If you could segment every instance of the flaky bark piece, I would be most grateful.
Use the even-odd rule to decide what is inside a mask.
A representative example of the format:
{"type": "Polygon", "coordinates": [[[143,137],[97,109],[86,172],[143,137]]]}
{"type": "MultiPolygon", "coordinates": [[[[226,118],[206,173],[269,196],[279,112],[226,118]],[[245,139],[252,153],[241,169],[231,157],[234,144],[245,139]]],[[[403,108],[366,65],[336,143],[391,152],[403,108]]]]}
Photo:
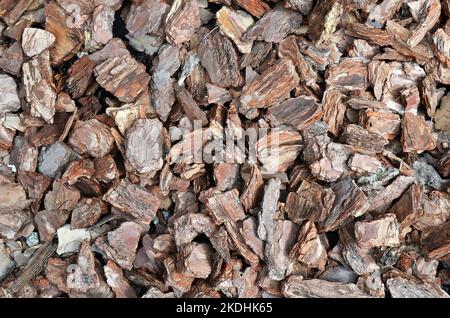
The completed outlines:
{"type": "Polygon", "coordinates": [[[38,230],[40,240],[46,242],[51,241],[59,228],[64,225],[69,217],[69,212],[66,210],[44,210],[40,211],[35,215],[34,220],[38,230]]]}
{"type": "Polygon", "coordinates": [[[420,0],[409,3],[410,9],[413,16],[418,22],[411,32],[411,35],[407,41],[407,44],[413,47],[420,43],[425,36],[428,31],[432,29],[439,19],[441,11],[441,5],[439,0],[420,0]]]}
{"type": "Polygon", "coordinates": [[[288,124],[294,127],[298,130],[302,130],[313,123],[321,119],[323,114],[321,108],[314,99],[307,96],[300,96],[300,97],[289,99],[279,104],[273,106],[269,109],[268,113],[276,118],[277,121],[281,123],[288,124]]]}
{"type": "Polygon", "coordinates": [[[395,139],[399,135],[400,131],[401,121],[400,116],[394,113],[388,111],[382,110],[376,110],[366,109],[368,110],[360,111],[359,114],[358,123],[369,132],[378,134],[388,140],[395,139]]]}
{"type": "Polygon", "coordinates": [[[165,23],[166,40],[172,44],[177,45],[190,40],[196,31],[200,26],[201,21],[200,20],[198,4],[196,0],[175,0],[172,5],[167,15],[165,23]]]}
{"type": "Polygon", "coordinates": [[[176,261],[175,257],[171,256],[164,259],[164,266],[166,271],[165,274],[166,284],[172,288],[177,296],[177,297],[181,297],[182,295],[190,290],[195,277],[185,275],[178,271],[176,267],[176,261]]]}
{"type": "Polygon", "coordinates": [[[264,195],[261,210],[258,215],[258,234],[259,238],[267,242],[272,242],[275,223],[275,214],[277,210],[280,193],[281,182],[279,178],[270,179],[264,189],[264,195]]]}
{"type": "Polygon", "coordinates": [[[126,167],[128,171],[135,171],[143,174],[162,169],[163,163],[163,124],[157,119],[152,119],[146,118],[144,119],[137,119],[127,131],[125,142],[125,149],[126,167]],[[141,146],[145,143],[145,147],[141,146]]]}
{"type": "Polygon", "coordinates": [[[105,156],[111,151],[114,144],[114,138],[110,131],[110,128],[96,119],[92,119],[87,121],[77,121],[74,127],[71,135],[69,139],[69,143],[74,149],[74,150],[80,154],[84,154],[86,153],[96,158],[105,156]]]}
{"type": "Polygon", "coordinates": [[[448,152],[440,158],[437,164],[437,167],[440,173],[445,177],[449,177],[450,175],[450,151],[448,152]]]}
{"type": "Polygon", "coordinates": [[[132,183],[125,179],[122,180],[110,188],[103,198],[104,200],[125,213],[129,214],[145,224],[149,224],[155,216],[160,204],[160,200],[150,192],[132,183]]]}
{"type": "Polygon", "coordinates": [[[371,210],[383,212],[388,209],[394,200],[398,198],[408,189],[410,185],[414,182],[415,178],[411,176],[407,176],[399,175],[394,181],[384,188],[369,197],[369,206],[368,210],[371,211],[371,210]]]}
{"type": "Polygon", "coordinates": [[[343,12],[343,6],[341,0],[327,0],[318,2],[309,16],[309,26],[308,35],[316,45],[321,46],[328,43],[332,34],[335,32],[336,28],[340,21],[340,17],[343,12]]]}
{"type": "Polygon", "coordinates": [[[427,258],[432,259],[443,259],[447,257],[450,252],[450,221],[445,222],[447,223],[431,228],[423,234],[422,232],[421,245],[422,249],[425,251],[427,258]]]}
{"type": "Polygon", "coordinates": [[[48,48],[54,44],[55,40],[55,36],[51,33],[47,31],[41,29],[33,28],[25,28],[22,35],[22,45],[23,51],[28,57],[32,57],[41,53],[48,48]]]}
{"type": "Polygon", "coordinates": [[[209,244],[203,243],[199,244],[199,243],[194,242],[183,246],[177,255],[177,268],[179,268],[183,274],[187,276],[191,276],[197,278],[207,278],[210,274],[212,270],[213,260],[213,252],[211,247],[209,244]]]}
{"type": "Polygon", "coordinates": [[[238,253],[244,257],[252,267],[259,265],[259,258],[257,254],[253,252],[251,248],[247,244],[245,240],[240,231],[238,223],[229,222],[225,222],[225,227],[228,234],[238,253]]]}
{"type": "Polygon", "coordinates": [[[265,2],[262,0],[234,0],[234,2],[251,14],[257,18],[261,18],[266,12],[270,10],[270,6],[265,2]]]}
{"type": "Polygon", "coordinates": [[[369,132],[360,126],[353,124],[349,124],[344,128],[342,133],[340,137],[340,141],[351,146],[354,150],[365,153],[380,153],[384,151],[384,146],[388,144],[388,141],[384,139],[380,134],[374,133],[369,132]]]}
{"type": "Polygon", "coordinates": [[[251,52],[253,41],[243,41],[241,38],[244,34],[254,22],[252,17],[248,14],[243,11],[237,10],[232,10],[225,6],[224,6],[216,13],[217,21],[221,31],[231,39],[236,45],[239,51],[244,54],[251,52]]]}
{"type": "Polygon", "coordinates": [[[282,284],[282,291],[284,296],[290,298],[370,298],[370,296],[362,291],[354,284],[348,284],[336,282],[329,282],[325,280],[319,279],[303,280],[303,277],[298,275],[292,275],[282,284]]]}
{"type": "Polygon", "coordinates": [[[110,286],[114,293],[116,298],[138,298],[135,291],[123,274],[123,270],[112,261],[108,261],[106,265],[103,267],[106,279],[107,284],[110,286]]]}
{"type": "Polygon", "coordinates": [[[364,60],[358,57],[353,58],[344,58],[339,64],[331,66],[330,67],[327,72],[326,83],[330,85],[333,85],[342,90],[347,91],[362,91],[367,89],[368,85],[368,77],[367,66],[364,61],[364,60]]]}
{"type": "Polygon", "coordinates": [[[391,246],[391,247],[400,245],[399,234],[400,236],[400,225],[397,220],[396,216],[393,214],[385,214],[383,218],[371,221],[360,221],[355,223],[355,237],[359,245],[364,248],[368,248],[386,246],[391,246]]]}
{"type": "Polygon", "coordinates": [[[79,21],[73,23],[73,18],[59,5],[54,0],[45,6],[45,16],[46,18],[45,29],[56,37],[54,44],[50,49],[50,57],[53,64],[59,64],[72,58],[79,50],[84,42],[84,35],[80,28],[79,21]]]}
{"type": "Polygon", "coordinates": [[[322,102],[323,120],[328,125],[328,129],[334,136],[338,136],[343,126],[344,119],[345,113],[347,108],[343,100],[346,96],[340,92],[336,89],[332,87],[328,87],[323,96],[322,102]]]}
{"type": "Polygon", "coordinates": [[[448,132],[450,131],[450,94],[448,94],[441,98],[440,105],[440,107],[436,110],[435,117],[435,127],[436,129],[448,132]]]}
{"type": "Polygon", "coordinates": [[[433,42],[433,46],[432,47],[436,56],[446,67],[450,67],[450,35],[440,28],[435,31],[432,38],[433,42]]]}
{"type": "Polygon", "coordinates": [[[306,16],[310,14],[310,13],[313,8],[314,1],[312,0],[287,0],[284,5],[288,8],[299,11],[301,13],[306,16]]]}
{"type": "Polygon", "coordinates": [[[273,105],[281,102],[289,97],[289,93],[296,87],[300,79],[295,69],[293,62],[289,59],[281,59],[257,78],[244,86],[240,100],[242,107],[249,108],[267,108],[273,105]]]}
{"type": "Polygon", "coordinates": [[[304,180],[296,192],[289,192],[286,202],[285,209],[288,216],[293,222],[300,224],[305,220],[309,220],[315,222],[323,222],[326,218],[331,208],[335,198],[334,192],[329,189],[325,188],[314,182],[304,180]]]}
{"type": "Polygon", "coordinates": [[[255,40],[278,43],[282,41],[287,35],[293,32],[300,27],[302,20],[302,16],[296,12],[285,8],[280,4],[273,9],[269,11],[251,27],[243,37],[244,40],[249,41],[253,41],[255,40]]]}
{"type": "Polygon", "coordinates": [[[390,74],[390,67],[388,63],[381,61],[371,61],[368,65],[368,79],[373,88],[374,95],[377,100],[381,100],[386,83],[390,74]]]}
{"type": "Polygon", "coordinates": [[[94,69],[96,66],[96,62],[92,60],[87,56],[83,56],[82,58],[76,61],[70,68],[68,72],[68,78],[66,82],[66,87],[67,91],[71,96],[72,98],[77,99],[83,96],[94,78],[93,73],[94,69]]]}
{"type": "Polygon", "coordinates": [[[259,203],[262,198],[264,189],[264,182],[258,167],[256,165],[252,165],[250,173],[250,177],[246,183],[243,191],[240,198],[243,206],[246,211],[255,207],[259,203]]]}
{"type": "Polygon", "coordinates": [[[202,65],[207,71],[212,83],[221,87],[240,87],[243,83],[243,79],[239,71],[238,64],[238,58],[231,40],[217,31],[211,31],[211,33],[206,36],[199,45],[198,54],[202,65]]]}
{"type": "Polygon", "coordinates": [[[97,82],[104,88],[123,102],[129,103],[134,102],[139,95],[147,88],[150,78],[146,71],[145,66],[130,56],[123,57],[115,57],[107,60],[97,66],[94,70],[97,82]]]}
{"type": "Polygon", "coordinates": [[[48,123],[53,123],[53,117],[55,113],[56,93],[54,89],[53,75],[49,59],[48,52],[44,52],[44,53],[36,57],[24,64],[22,70],[23,72],[25,92],[27,101],[30,105],[30,112],[31,116],[39,117],[43,119],[48,123]]]}
{"type": "Polygon", "coordinates": [[[400,8],[404,1],[402,0],[383,0],[381,3],[375,6],[370,10],[369,15],[366,22],[366,25],[376,28],[380,29],[384,25],[387,20],[391,19],[400,8]]]}
{"type": "Polygon", "coordinates": [[[439,89],[436,87],[436,83],[432,76],[428,74],[422,82],[421,90],[423,102],[425,105],[428,116],[434,118],[437,106],[441,98],[445,93],[445,89],[439,89]]]}
{"type": "Polygon", "coordinates": [[[390,45],[392,41],[391,37],[385,30],[374,28],[369,27],[363,24],[355,22],[351,22],[349,23],[345,23],[344,28],[345,26],[345,33],[350,36],[360,39],[363,39],[371,43],[381,46],[386,46],[390,45]]]}
{"type": "Polygon", "coordinates": [[[125,20],[127,30],[135,37],[140,37],[146,34],[157,34],[161,33],[165,17],[169,10],[170,6],[162,0],[146,0],[142,1],[137,1],[131,5],[125,20]]]}
{"type": "Polygon", "coordinates": [[[332,207],[326,219],[323,223],[322,230],[326,232],[331,231],[343,226],[352,218],[360,216],[365,213],[367,209],[366,202],[367,198],[363,191],[359,188],[351,178],[348,177],[338,182],[332,187],[332,189],[336,197],[332,207]]]}
{"type": "Polygon", "coordinates": [[[393,298],[450,298],[450,296],[439,286],[431,283],[421,282],[411,277],[405,277],[397,276],[399,277],[389,278],[386,282],[386,286],[390,293],[393,298]]]}
{"type": "Polygon", "coordinates": [[[233,189],[226,192],[215,194],[208,199],[207,205],[217,220],[221,223],[227,221],[236,222],[245,218],[245,213],[243,209],[242,205],[239,199],[239,193],[237,189],[233,189]]]}
{"type": "Polygon", "coordinates": [[[292,248],[290,252],[290,256],[309,267],[316,268],[324,270],[328,258],[327,251],[327,241],[323,235],[319,235],[316,227],[312,221],[308,220],[301,227],[299,231],[298,238],[296,242],[292,248]]]}
{"type": "Polygon", "coordinates": [[[200,121],[203,127],[208,124],[208,119],[201,108],[200,108],[191,95],[185,88],[175,84],[175,88],[176,96],[188,118],[194,121],[200,121]]]}
{"type": "Polygon", "coordinates": [[[405,112],[402,123],[402,134],[401,139],[403,146],[403,152],[412,152],[421,153],[424,151],[432,150],[436,148],[436,143],[431,133],[430,128],[427,124],[423,115],[416,115],[409,112],[405,112]]]}
{"type": "Polygon", "coordinates": [[[274,224],[272,239],[274,240],[266,242],[265,249],[265,254],[268,270],[269,277],[274,280],[279,281],[283,280],[289,273],[291,265],[291,260],[289,257],[289,252],[296,239],[296,234],[298,230],[298,225],[288,220],[276,220],[274,224]]]}

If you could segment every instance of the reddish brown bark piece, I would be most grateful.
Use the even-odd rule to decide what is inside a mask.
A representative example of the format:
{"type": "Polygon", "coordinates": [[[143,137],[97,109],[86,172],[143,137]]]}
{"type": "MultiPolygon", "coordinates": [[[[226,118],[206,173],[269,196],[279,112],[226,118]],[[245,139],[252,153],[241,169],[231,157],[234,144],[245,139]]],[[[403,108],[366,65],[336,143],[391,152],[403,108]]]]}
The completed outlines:
{"type": "Polygon", "coordinates": [[[71,219],[71,228],[74,229],[85,228],[94,225],[99,219],[101,215],[104,210],[104,204],[101,200],[94,198],[82,198],[72,212],[71,219]]]}
{"type": "Polygon", "coordinates": [[[366,89],[368,85],[368,77],[367,66],[361,58],[345,58],[338,64],[329,68],[328,75],[326,79],[327,84],[332,85],[336,87],[345,91],[362,91],[366,89]]]}
{"type": "Polygon", "coordinates": [[[93,79],[93,73],[96,63],[87,56],[83,56],[83,57],[75,62],[70,68],[68,72],[68,78],[66,84],[67,89],[70,94],[72,98],[77,99],[83,96],[93,79]]]}
{"type": "Polygon", "coordinates": [[[42,241],[51,241],[56,233],[57,229],[64,225],[69,217],[69,212],[65,210],[44,210],[37,213],[34,219],[39,232],[39,236],[42,241]]]}
{"type": "Polygon", "coordinates": [[[108,190],[108,192],[104,195],[104,199],[112,205],[125,213],[129,214],[141,222],[148,224],[152,221],[160,204],[160,200],[150,192],[124,179],[123,179],[108,190]]]}
{"type": "Polygon", "coordinates": [[[301,227],[299,231],[298,238],[295,244],[290,251],[290,255],[297,260],[302,263],[309,267],[315,268],[324,269],[327,259],[327,243],[326,239],[323,235],[319,235],[317,230],[313,222],[307,220],[301,227]]]}
{"type": "Polygon", "coordinates": [[[290,192],[287,198],[285,209],[289,218],[295,223],[300,224],[305,220],[309,220],[315,222],[323,222],[326,218],[331,208],[335,198],[334,192],[329,189],[321,187],[320,185],[314,182],[309,182],[304,180],[296,192],[290,192]]]}
{"type": "Polygon", "coordinates": [[[302,16],[296,12],[285,8],[281,5],[277,5],[276,7],[269,11],[248,30],[243,37],[244,40],[249,41],[253,41],[255,40],[278,43],[282,41],[286,36],[300,27],[302,20],[302,16]]]}
{"type": "Polygon", "coordinates": [[[261,0],[234,0],[238,5],[254,16],[259,18],[263,16],[270,8],[268,4],[261,0]]]}
{"type": "Polygon", "coordinates": [[[321,109],[319,105],[314,101],[314,99],[301,96],[301,97],[290,99],[273,106],[269,110],[269,114],[275,117],[276,121],[281,123],[288,124],[294,127],[299,130],[303,129],[315,122],[321,119],[323,114],[321,109]]]}
{"type": "Polygon", "coordinates": [[[19,75],[22,68],[22,64],[24,59],[23,52],[21,46],[19,42],[15,42],[7,49],[2,52],[0,59],[0,68],[5,71],[13,75],[19,75]]]}
{"type": "Polygon", "coordinates": [[[425,36],[428,31],[434,27],[440,16],[441,10],[441,6],[440,1],[436,0],[424,1],[418,1],[412,2],[409,6],[411,10],[413,17],[414,18],[419,21],[416,27],[412,30],[411,35],[407,42],[411,47],[413,47],[420,43],[425,36]]]}
{"type": "Polygon", "coordinates": [[[363,191],[349,178],[346,178],[341,181],[337,182],[332,188],[336,198],[335,199],[332,207],[322,227],[323,231],[331,231],[337,229],[353,218],[361,215],[365,213],[367,209],[366,202],[367,198],[363,191]]]}
{"type": "Polygon", "coordinates": [[[212,249],[210,245],[204,243],[200,244],[194,242],[186,245],[180,250],[178,257],[178,262],[177,266],[180,268],[182,273],[187,276],[192,276],[198,278],[207,278],[212,270],[212,249]]]}
{"type": "Polygon", "coordinates": [[[333,135],[338,136],[343,126],[345,112],[347,108],[343,101],[346,96],[334,88],[330,88],[325,91],[322,102],[323,114],[323,120],[329,127],[328,129],[333,135]]]}
{"type": "Polygon", "coordinates": [[[309,36],[316,44],[320,46],[327,43],[329,41],[330,37],[335,31],[338,24],[340,20],[340,17],[343,11],[342,1],[327,0],[325,1],[318,2],[309,16],[309,21],[310,27],[308,32],[309,36]]]}
{"type": "Polygon", "coordinates": [[[133,288],[125,278],[122,269],[113,262],[108,260],[108,263],[104,266],[104,270],[106,278],[107,283],[115,294],[116,298],[135,298],[137,297],[136,293],[133,288]]]}
{"type": "Polygon", "coordinates": [[[188,0],[184,1],[180,0],[175,0],[172,5],[166,19],[165,24],[166,37],[167,41],[175,45],[177,45],[190,40],[196,31],[200,26],[200,19],[197,1],[193,0],[188,0]]]}
{"type": "Polygon", "coordinates": [[[139,95],[145,90],[148,85],[150,78],[146,71],[145,66],[130,56],[124,57],[115,57],[107,60],[95,67],[94,72],[97,82],[104,88],[116,96],[120,100],[124,102],[134,102],[139,95]]]}
{"type": "Polygon", "coordinates": [[[428,232],[423,233],[421,241],[421,245],[429,259],[444,259],[450,252],[450,237],[449,233],[450,229],[450,222],[445,222],[447,223],[431,228],[428,232]]]}
{"type": "Polygon", "coordinates": [[[268,69],[255,80],[244,86],[240,100],[243,107],[258,108],[267,108],[281,102],[289,97],[289,92],[293,90],[300,80],[294,65],[291,60],[283,59],[268,69]]]}
{"type": "Polygon", "coordinates": [[[254,208],[257,203],[261,200],[263,194],[264,184],[261,174],[257,166],[253,165],[251,168],[250,177],[246,183],[244,190],[241,195],[240,199],[245,210],[247,211],[252,208],[254,208]]]}
{"type": "Polygon", "coordinates": [[[345,126],[342,133],[340,137],[340,141],[351,146],[354,150],[362,152],[373,153],[379,153],[383,152],[384,148],[388,143],[382,136],[376,133],[371,133],[359,126],[354,124],[350,124],[345,126]]]}
{"type": "Polygon", "coordinates": [[[73,57],[80,49],[84,41],[84,35],[77,25],[77,23],[72,23],[73,17],[71,18],[69,14],[57,3],[53,1],[46,5],[45,10],[46,23],[45,24],[45,29],[54,35],[56,39],[53,46],[50,49],[50,57],[53,64],[59,64],[73,57]]]}
{"type": "Polygon", "coordinates": [[[202,65],[207,71],[212,83],[221,87],[238,87],[243,84],[243,80],[238,68],[238,61],[236,52],[231,41],[219,32],[215,31],[211,31],[211,33],[206,36],[200,44],[198,53],[202,65]]]}
{"type": "Polygon", "coordinates": [[[408,112],[404,114],[402,125],[402,135],[401,137],[403,145],[403,152],[413,152],[420,153],[424,151],[431,150],[435,149],[436,145],[435,141],[432,136],[430,129],[425,120],[424,116],[419,115],[415,115],[408,112]]]}
{"type": "Polygon", "coordinates": [[[387,111],[381,110],[377,111],[368,109],[359,113],[359,124],[363,127],[369,132],[378,134],[389,140],[395,139],[399,135],[400,131],[401,120],[399,115],[387,111]]]}
{"type": "Polygon", "coordinates": [[[161,0],[146,0],[138,2],[132,4],[125,21],[127,30],[135,37],[140,37],[146,34],[157,34],[161,33],[164,19],[170,8],[168,4],[161,0]]]}
{"type": "Polygon", "coordinates": [[[188,118],[189,118],[193,121],[201,121],[202,126],[208,125],[208,120],[206,116],[202,110],[197,104],[190,94],[185,88],[175,85],[175,89],[176,95],[182,107],[188,118]]]}
{"type": "Polygon", "coordinates": [[[207,204],[212,213],[215,217],[220,223],[227,221],[236,222],[245,218],[245,213],[243,209],[242,205],[239,199],[239,192],[235,189],[222,193],[215,194],[209,198],[207,204]]]}
{"type": "Polygon", "coordinates": [[[356,222],[355,227],[355,237],[361,247],[368,248],[383,246],[396,246],[400,245],[399,235],[400,230],[400,226],[395,215],[391,214],[385,214],[383,218],[376,220],[368,222],[356,222]]]}
{"type": "Polygon", "coordinates": [[[63,209],[71,211],[75,207],[78,202],[80,198],[80,192],[74,187],[69,185],[61,178],[55,180],[53,184],[52,191],[50,191],[46,194],[44,202],[47,210],[63,209]]]}
{"type": "Polygon", "coordinates": [[[82,154],[86,153],[94,157],[100,157],[104,156],[110,152],[114,144],[114,139],[110,131],[109,127],[95,119],[93,119],[86,121],[77,121],[74,126],[73,131],[68,142],[78,153],[82,154]]]}

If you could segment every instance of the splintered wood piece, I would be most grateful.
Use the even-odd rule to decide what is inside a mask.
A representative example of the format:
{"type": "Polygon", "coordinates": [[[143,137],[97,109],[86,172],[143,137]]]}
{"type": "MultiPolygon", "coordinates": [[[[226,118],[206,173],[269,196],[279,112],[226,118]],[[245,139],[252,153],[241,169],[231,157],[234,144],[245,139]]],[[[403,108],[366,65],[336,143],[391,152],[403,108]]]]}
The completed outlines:
{"type": "Polygon", "coordinates": [[[301,81],[307,85],[316,89],[318,75],[302,53],[301,53],[297,43],[297,39],[294,35],[290,35],[279,43],[278,53],[281,58],[288,58],[292,60],[300,77],[301,81]]]}
{"type": "Polygon", "coordinates": [[[234,189],[229,191],[222,193],[215,194],[208,199],[207,205],[216,219],[218,220],[220,224],[226,221],[236,222],[245,218],[245,213],[243,209],[242,205],[239,199],[239,193],[237,189],[234,189]]]}
{"type": "Polygon", "coordinates": [[[186,245],[180,250],[177,259],[177,266],[185,276],[192,276],[196,278],[207,278],[210,274],[212,270],[212,249],[210,245],[203,243],[201,244],[193,242],[186,245]]]}
{"type": "Polygon", "coordinates": [[[314,182],[310,182],[304,179],[296,192],[289,192],[286,202],[285,209],[288,216],[294,223],[301,224],[305,220],[309,220],[313,222],[323,222],[326,218],[331,208],[335,198],[334,192],[330,189],[325,188],[314,182]]]}
{"type": "Polygon", "coordinates": [[[374,95],[377,100],[381,100],[383,94],[384,88],[389,77],[391,69],[388,63],[381,61],[371,61],[368,65],[368,80],[373,88],[374,95]]]}
{"type": "Polygon", "coordinates": [[[259,265],[259,258],[257,254],[253,252],[253,251],[248,245],[241,233],[240,229],[238,227],[238,223],[229,222],[225,222],[225,227],[228,234],[235,247],[237,252],[245,258],[252,267],[259,265]]]}
{"type": "Polygon", "coordinates": [[[178,271],[176,267],[176,259],[172,256],[168,256],[164,261],[164,265],[166,273],[165,274],[166,284],[172,288],[176,296],[180,297],[191,289],[192,284],[196,277],[191,276],[187,276],[178,271]]]}
{"type": "Polygon", "coordinates": [[[33,28],[25,28],[23,32],[22,39],[22,45],[23,51],[28,57],[32,57],[39,54],[51,46],[52,46],[55,41],[55,36],[51,33],[47,31],[41,29],[33,28]]]}
{"type": "Polygon", "coordinates": [[[302,130],[313,123],[321,119],[323,114],[320,107],[313,98],[309,98],[305,96],[299,96],[301,97],[289,99],[285,101],[271,107],[268,112],[271,115],[275,117],[278,122],[290,125],[294,127],[299,130],[302,130]]]}
{"type": "Polygon", "coordinates": [[[131,5],[125,20],[127,30],[135,37],[140,37],[146,34],[161,34],[164,19],[169,10],[170,6],[162,0],[145,0],[143,1],[133,2],[131,5]]]}
{"type": "Polygon", "coordinates": [[[94,79],[93,72],[96,66],[96,62],[92,60],[87,56],[83,56],[83,57],[75,62],[70,68],[68,72],[68,78],[66,82],[66,87],[68,92],[72,98],[77,99],[83,96],[87,89],[94,79]]]}
{"type": "Polygon", "coordinates": [[[54,44],[50,48],[50,57],[53,64],[59,64],[72,58],[79,50],[84,42],[84,35],[78,25],[77,21],[73,22],[73,17],[60,6],[57,2],[52,1],[45,6],[45,30],[53,34],[56,38],[54,44]]]}
{"type": "Polygon", "coordinates": [[[117,298],[137,298],[136,292],[130,284],[125,278],[123,274],[123,270],[119,267],[112,261],[108,261],[104,267],[104,271],[107,283],[111,288],[117,298]]]}
{"type": "Polygon", "coordinates": [[[338,282],[330,282],[325,280],[317,279],[303,280],[303,277],[299,275],[292,275],[283,282],[282,287],[282,292],[285,297],[292,298],[370,298],[370,296],[359,289],[356,285],[351,283],[347,284],[338,282]]]}
{"type": "Polygon", "coordinates": [[[327,241],[323,235],[319,235],[317,229],[312,221],[306,221],[301,227],[299,231],[298,238],[296,242],[292,248],[290,252],[290,256],[296,259],[300,262],[309,267],[316,268],[321,270],[325,269],[326,264],[328,255],[327,254],[327,241]]]}
{"type": "Polygon", "coordinates": [[[335,32],[336,28],[340,21],[341,16],[343,12],[343,8],[342,1],[327,0],[318,2],[314,8],[309,16],[309,25],[308,34],[311,39],[319,46],[325,45],[329,42],[331,35],[335,32]]]}
{"type": "Polygon", "coordinates": [[[31,116],[39,117],[43,119],[48,123],[53,123],[53,117],[55,113],[55,104],[57,96],[54,89],[53,79],[53,75],[49,60],[48,53],[44,53],[23,64],[23,68],[22,68],[24,79],[24,84],[27,102],[30,104],[30,112],[31,116]]]}
{"type": "MultiPolygon", "coordinates": [[[[16,83],[13,78],[5,74],[0,74],[0,112],[2,115],[9,112],[13,112],[19,110],[21,106],[16,83]]],[[[30,82],[29,85],[33,85],[30,82]]]]}
{"type": "Polygon", "coordinates": [[[385,214],[381,219],[365,222],[367,221],[359,221],[355,223],[355,237],[359,245],[364,248],[368,248],[384,246],[396,246],[400,245],[399,235],[400,233],[400,226],[395,215],[393,214],[385,214]]]}
{"type": "Polygon", "coordinates": [[[328,129],[334,136],[338,136],[343,126],[344,118],[347,107],[343,101],[345,95],[340,92],[336,89],[330,86],[324,93],[322,102],[323,120],[328,125],[328,129]]]}
{"type": "Polygon", "coordinates": [[[111,151],[114,144],[114,139],[110,131],[110,128],[96,119],[92,119],[87,121],[77,121],[74,126],[68,142],[74,149],[74,150],[80,154],[84,154],[86,153],[96,158],[105,156],[111,151]]]}
{"type": "Polygon", "coordinates": [[[392,40],[390,35],[383,29],[373,28],[360,23],[355,22],[345,23],[345,33],[350,36],[361,39],[363,39],[371,43],[381,46],[387,46],[391,44],[392,40]]]}
{"type": "Polygon", "coordinates": [[[199,45],[198,54],[202,65],[207,71],[212,83],[221,87],[238,87],[243,85],[243,79],[239,71],[238,64],[238,58],[232,42],[228,38],[217,31],[211,31],[211,34],[208,34],[199,45]]]}
{"type": "Polygon", "coordinates": [[[125,179],[123,179],[108,190],[104,195],[103,199],[112,205],[125,213],[129,214],[144,224],[149,224],[153,220],[160,205],[160,200],[150,192],[132,183],[125,179]]]}
{"type": "Polygon", "coordinates": [[[444,29],[438,28],[433,35],[433,49],[436,56],[446,67],[450,67],[450,35],[443,30],[444,29]]]}
{"type": "Polygon", "coordinates": [[[257,141],[256,146],[258,160],[263,164],[261,171],[269,174],[283,172],[294,162],[302,148],[301,142],[302,138],[300,134],[294,131],[284,130],[279,131],[272,131],[257,141]]]}
{"type": "Polygon", "coordinates": [[[248,42],[240,40],[242,36],[254,22],[252,17],[248,14],[243,11],[239,10],[234,10],[227,8],[229,7],[224,6],[216,13],[217,21],[221,31],[223,33],[231,39],[236,45],[239,51],[244,54],[250,53],[253,45],[252,41],[248,42]]]}
{"type": "Polygon", "coordinates": [[[193,121],[201,121],[203,127],[208,124],[208,120],[202,109],[200,108],[192,97],[190,93],[183,87],[175,85],[176,96],[182,107],[187,117],[193,121]]]}
{"type": "Polygon", "coordinates": [[[447,223],[434,227],[430,228],[429,230],[422,234],[421,245],[426,254],[428,259],[442,259],[446,257],[450,252],[450,222],[445,222],[447,223]]]}
{"type": "Polygon", "coordinates": [[[345,126],[342,133],[340,137],[340,141],[351,146],[355,151],[366,153],[382,153],[384,149],[384,146],[388,144],[388,141],[384,139],[380,134],[374,133],[369,132],[360,126],[354,124],[350,124],[345,126]]]}
{"type": "Polygon", "coordinates": [[[400,116],[391,112],[384,110],[373,110],[367,109],[359,112],[358,124],[371,133],[375,133],[384,137],[385,139],[390,140],[395,139],[399,135],[400,131],[401,121],[400,116]]]}
{"type": "Polygon", "coordinates": [[[134,123],[127,131],[125,143],[125,154],[127,170],[145,174],[156,170],[160,170],[163,165],[163,161],[162,157],[163,153],[163,127],[161,122],[157,119],[137,119],[134,123]],[[145,149],[140,145],[146,144],[145,149]]]}
{"type": "Polygon", "coordinates": [[[39,239],[45,242],[51,241],[59,228],[64,225],[69,217],[69,212],[66,210],[44,210],[37,213],[34,218],[35,223],[39,233],[39,239]]]}
{"type": "Polygon", "coordinates": [[[414,19],[418,20],[418,23],[411,32],[411,35],[407,41],[407,44],[413,47],[420,43],[423,39],[428,31],[432,29],[439,19],[441,12],[441,5],[439,0],[431,0],[427,1],[421,0],[417,0],[419,1],[414,1],[408,4],[414,19]]]}
{"type": "Polygon", "coordinates": [[[353,58],[344,58],[339,64],[330,66],[326,80],[327,84],[335,86],[340,89],[346,91],[362,91],[368,88],[368,73],[367,66],[364,61],[364,60],[358,57],[353,58]]]}
{"type": "Polygon", "coordinates": [[[450,298],[450,297],[440,286],[433,284],[425,282],[420,282],[414,278],[404,277],[398,276],[400,277],[389,278],[386,282],[386,286],[390,293],[393,298],[450,298]]]}
{"type": "Polygon", "coordinates": [[[134,102],[139,95],[147,88],[150,78],[146,71],[145,66],[130,56],[124,57],[116,57],[109,59],[94,68],[94,72],[97,82],[104,88],[115,96],[121,101],[129,103],[134,102]]]}
{"type": "Polygon", "coordinates": [[[253,208],[259,203],[262,198],[264,190],[264,183],[259,168],[255,165],[251,165],[250,176],[248,180],[245,184],[245,186],[240,198],[240,199],[246,212],[253,208]]]}
{"type": "Polygon", "coordinates": [[[254,40],[278,43],[282,41],[285,37],[300,27],[302,22],[302,16],[298,13],[292,10],[287,9],[279,3],[275,8],[269,11],[250,28],[245,34],[242,39],[246,41],[256,41],[254,40]]]}
{"type": "Polygon", "coordinates": [[[428,115],[433,118],[440,99],[445,93],[445,89],[436,89],[436,83],[432,77],[433,76],[427,76],[422,82],[422,94],[424,102],[428,115]]]}
{"type": "Polygon", "coordinates": [[[326,232],[334,230],[344,225],[353,218],[360,216],[366,212],[367,208],[366,202],[367,198],[363,191],[359,188],[351,178],[348,177],[336,183],[332,188],[335,195],[335,199],[332,207],[326,219],[323,223],[322,230],[326,232]]]}
{"type": "Polygon", "coordinates": [[[184,42],[189,41],[201,24],[198,5],[196,0],[175,0],[172,5],[166,17],[165,26],[166,37],[167,41],[175,45],[180,44],[184,42]]]}
{"type": "Polygon", "coordinates": [[[266,12],[270,10],[270,6],[262,0],[234,0],[235,3],[257,18],[261,18],[266,12]]]}
{"type": "Polygon", "coordinates": [[[403,146],[403,152],[412,152],[421,153],[424,151],[432,150],[436,148],[436,143],[431,133],[430,128],[426,121],[424,116],[420,115],[416,115],[413,113],[405,112],[402,122],[402,132],[401,139],[403,146]]]}

